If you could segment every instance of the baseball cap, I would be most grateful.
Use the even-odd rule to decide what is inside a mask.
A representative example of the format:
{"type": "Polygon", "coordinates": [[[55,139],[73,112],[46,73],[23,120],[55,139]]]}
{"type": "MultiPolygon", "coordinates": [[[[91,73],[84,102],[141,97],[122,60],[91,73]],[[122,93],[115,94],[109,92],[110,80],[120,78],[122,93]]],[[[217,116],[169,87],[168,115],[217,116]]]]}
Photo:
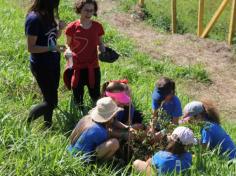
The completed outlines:
{"type": "Polygon", "coordinates": [[[193,101],[189,103],[185,106],[183,111],[185,116],[187,117],[191,117],[199,114],[203,112],[204,112],[204,107],[202,102],[198,101],[193,101]]]}

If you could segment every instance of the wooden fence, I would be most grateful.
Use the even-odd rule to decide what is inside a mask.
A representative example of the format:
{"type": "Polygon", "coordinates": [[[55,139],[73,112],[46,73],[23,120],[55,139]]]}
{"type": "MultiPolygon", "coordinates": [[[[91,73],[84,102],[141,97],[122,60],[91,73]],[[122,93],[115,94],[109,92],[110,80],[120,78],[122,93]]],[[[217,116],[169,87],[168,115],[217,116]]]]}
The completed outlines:
{"type": "MultiPolygon", "coordinates": [[[[199,0],[198,17],[198,24],[197,35],[202,38],[208,37],[207,36],[213,27],[224,10],[227,4],[231,2],[230,1],[232,2],[232,8],[231,12],[229,29],[228,38],[228,44],[230,45],[232,44],[232,40],[235,32],[236,14],[236,0],[222,0],[221,4],[220,5],[209,22],[206,26],[205,30],[203,24],[204,13],[204,10],[205,0],[199,0]]],[[[172,21],[171,25],[172,33],[176,33],[177,19],[177,7],[176,2],[178,0],[171,0],[171,17],[172,21]]],[[[139,6],[143,7],[145,4],[144,0],[139,0],[138,2],[139,6]]]]}

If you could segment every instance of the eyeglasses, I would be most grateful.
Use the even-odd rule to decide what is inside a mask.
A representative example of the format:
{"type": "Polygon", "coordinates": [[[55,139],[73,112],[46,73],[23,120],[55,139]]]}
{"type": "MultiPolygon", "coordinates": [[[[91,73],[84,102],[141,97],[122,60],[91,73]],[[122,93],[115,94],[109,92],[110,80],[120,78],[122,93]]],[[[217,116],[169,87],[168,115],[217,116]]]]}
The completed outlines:
{"type": "Polygon", "coordinates": [[[94,11],[94,9],[84,9],[82,10],[88,13],[93,13],[94,11]]]}

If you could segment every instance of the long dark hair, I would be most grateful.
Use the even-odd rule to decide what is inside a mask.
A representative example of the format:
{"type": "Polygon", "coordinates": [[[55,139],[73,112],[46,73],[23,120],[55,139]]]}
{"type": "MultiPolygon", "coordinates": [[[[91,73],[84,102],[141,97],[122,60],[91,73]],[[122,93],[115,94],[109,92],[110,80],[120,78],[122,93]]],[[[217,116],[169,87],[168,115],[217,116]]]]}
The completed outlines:
{"type": "Polygon", "coordinates": [[[178,138],[178,141],[175,141],[171,140],[168,144],[166,148],[167,151],[172,153],[175,154],[180,155],[186,152],[185,147],[179,140],[178,138]]]}
{"type": "Polygon", "coordinates": [[[164,100],[167,95],[172,94],[174,95],[175,93],[175,82],[171,79],[167,77],[161,77],[156,83],[155,88],[161,96],[161,97],[158,101],[158,106],[161,106],[161,104],[164,100]]]}
{"type": "Polygon", "coordinates": [[[70,140],[72,145],[74,145],[75,144],[77,140],[84,131],[91,127],[94,123],[91,118],[91,117],[87,115],[88,116],[86,116],[81,119],[80,120],[77,124],[73,131],[72,132],[70,136],[70,140]]]}
{"type": "Polygon", "coordinates": [[[59,19],[58,7],[59,5],[60,0],[34,0],[31,6],[28,11],[28,13],[32,12],[33,11],[37,13],[37,14],[41,16],[44,23],[56,25],[56,23],[55,18],[59,19]]]}
{"type": "Polygon", "coordinates": [[[119,92],[126,91],[128,89],[128,85],[120,83],[121,82],[115,81],[109,81],[105,82],[102,86],[101,92],[101,96],[104,97],[105,95],[105,93],[106,91],[111,92],[119,92]]]}
{"type": "Polygon", "coordinates": [[[219,112],[218,111],[214,105],[212,101],[208,100],[204,99],[206,100],[201,100],[202,104],[203,102],[204,112],[201,113],[204,118],[208,121],[213,122],[219,124],[220,124],[219,112]]]}

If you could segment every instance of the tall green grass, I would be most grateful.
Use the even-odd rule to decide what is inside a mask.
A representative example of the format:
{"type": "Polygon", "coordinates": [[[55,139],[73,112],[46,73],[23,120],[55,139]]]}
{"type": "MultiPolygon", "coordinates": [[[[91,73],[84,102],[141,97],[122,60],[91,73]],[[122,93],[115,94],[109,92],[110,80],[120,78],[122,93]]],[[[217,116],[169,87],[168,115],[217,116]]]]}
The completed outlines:
{"type": "MultiPolygon", "coordinates": [[[[128,166],[125,168],[116,167],[109,162],[86,165],[80,157],[74,158],[67,153],[66,148],[69,142],[68,137],[75,124],[81,116],[80,112],[75,108],[71,102],[71,92],[66,91],[61,80],[59,91],[59,104],[53,118],[54,124],[53,128],[49,130],[45,130],[42,125],[42,119],[36,121],[29,127],[27,127],[25,121],[27,117],[29,108],[34,104],[40,102],[41,96],[36,83],[29,70],[29,55],[26,49],[24,30],[24,20],[26,11],[19,7],[19,1],[10,2],[6,0],[0,0],[0,13],[1,17],[0,24],[1,33],[0,38],[0,124],[0,175],[88,175],[136,175],[128,166]]],[[[182,90],[185,80],[193,80],[208,85],[210,81],[207,73],[201,65],[196,65],[185,67],[176,65],[172,63],[170,58],[166,58],[161,61],[152,59],[151,57],[138,51],[133,41],[120,34],[109,25],[103,21],[106,31],[105,42],[115,49],[121,54],[121,58],[114,64],[101,63],[102,77],[102,81],[123,78],[128,78],[133,92],[133,100],[138,108],[145,112],[145,122],[150,118],[151,95],[155,81],[162,75],[169,76],[176,80],[178,89],[177,93],[184,105],[190,100],[182,90]]],[[[205,169],[201,171],[203,175],[227,175],[235,173],[235,167],[226,168],[227,164],[225,160],[219,159],[214,152],[209,152],[204,155],[205,169]]],[[[69,22],[77,18],[72,9],[72,1],[63,1],[60,7],[61,18],[69,22]]],[[[189,171],[194,175],[199,175],[199,168],[202,164],[199,161],[200,156],[197,156],[194,160],[192,169],[189,171]]],[[[234,138],[235,136],[235,128],[226,124],[226,128],[234,138]]],[[[90,106],[88,95],[86,93],[86,99],[85,103],[90,106]]],[[[62,57],[62,71],[65,62],[62,57]]],[[[59,43],[64,42],[63,36],[59,43]]]]}
{"type": "MultiPolygon", "coordinates": [[[[147,0],[145,2],[144,11],[146,15],[146,20],[151,24],[157,27],[163,31],[171,31],[171,0],[147,0]]],[[[177,33],[191,33],[196,34],[197,30],[198,10],[198,0],[177,0],[177,33]]],[[[215,39],[219,40],[223,40],[227,39],[229,27],[230,18],[231,14],[231,0],[220,17],[218,21],[212,30],[209,34],[209,37],[215,39]]],[[[205,0],[205,7],[203,24],[206,26],[220,4],[223,0],[215,0],[213,1],[209,0],[205,0]]],[[[131,11],[137,2],[137,0],[121,0],[121,6],[123,10],[127,11],[131,11]]]]}

